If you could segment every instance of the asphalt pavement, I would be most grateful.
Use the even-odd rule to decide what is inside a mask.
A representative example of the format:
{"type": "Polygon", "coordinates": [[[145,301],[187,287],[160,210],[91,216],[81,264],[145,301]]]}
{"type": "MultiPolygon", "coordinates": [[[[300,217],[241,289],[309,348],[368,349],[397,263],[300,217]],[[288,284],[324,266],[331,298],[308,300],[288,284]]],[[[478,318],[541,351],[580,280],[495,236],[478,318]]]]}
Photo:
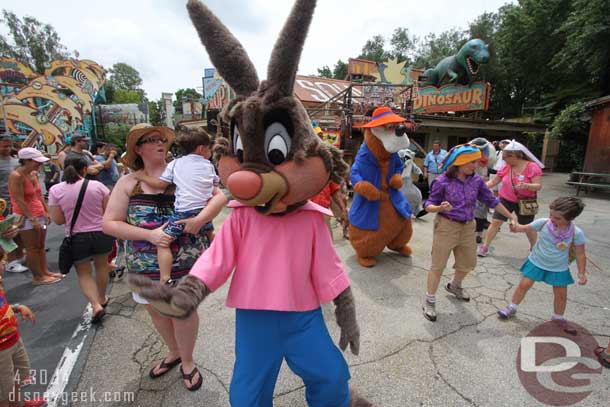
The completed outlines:
{"type": "MultiPolygon", "coordinates": [[[[20,322],[19,327],[21,335],[29,354],[35,383],[25,388],[30,393],[43,393],[48,387],[62,357],[69,346],[74,332],[82,325],[84,329],[89,327],[83,317],[87,303],[79,288],[76,274],[73,269],[61,282],[54,284],[34,287],[31,283],[32,274],[28,271],[23,273],[4,273],[6,295],[9,303],[21,303],[30,307],[36,315],[36,323],[20,322]]],[[[46,253],[50,271],[58,272],[57,264],[58,248],[64,236],[64,226],[50,225],[47,234],[46,247],[50,250],[46,253]]]]}

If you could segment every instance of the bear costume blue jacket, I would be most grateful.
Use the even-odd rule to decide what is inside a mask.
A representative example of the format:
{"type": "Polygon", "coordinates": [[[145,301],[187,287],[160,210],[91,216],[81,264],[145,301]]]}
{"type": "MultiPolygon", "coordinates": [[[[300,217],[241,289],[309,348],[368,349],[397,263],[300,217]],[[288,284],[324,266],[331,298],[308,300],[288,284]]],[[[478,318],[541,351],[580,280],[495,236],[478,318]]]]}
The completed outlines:
{"type": "MultiPolygon", "coordinates": [[[[366,143],[363,143],[351,168],[350,175],[350,180],[354,186],[361,181],[368,181],[380,190],[381,186],[381,171],[375,157],[366,145],[366,143]]],[[[356,193],[351,207],[349,213],[349,222],[353,225],[361,229],[368,230],[377,230],[379,226],[379,215],[380,201],[369,201],[359,194],[356,193]]],[[[399,190],[389,187],[389,196],[393,206],[398,213],[406,219],[410,219],[412,210],[404,196],[399,190]]],[[[390,158],[390,163],[386,183],[395,174],[401,174],[405,166],[397,153],[393,153],[390,158]]]]}

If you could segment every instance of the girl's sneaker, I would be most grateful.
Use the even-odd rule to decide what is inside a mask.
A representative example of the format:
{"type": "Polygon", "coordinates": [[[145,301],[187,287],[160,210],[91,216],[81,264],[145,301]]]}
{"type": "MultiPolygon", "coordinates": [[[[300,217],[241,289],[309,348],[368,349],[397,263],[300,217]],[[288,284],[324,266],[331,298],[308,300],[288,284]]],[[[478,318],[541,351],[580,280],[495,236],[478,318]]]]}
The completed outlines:
{"type": "Polygon", "coordinates": [[[498,316],[502,319],[508,319],[512,317],[516,314],[517,310],[509,305],[504,308],[498,311],[498,316]]]}
{"type": "Polygon", "coordinates": [[[477,254],[480,257],[487,257],[488,255],[488,247],[484,245],[480,245],[482,246],[479,246],[477,254]]]}
{"type": "Polygon", "coordinates": [[[424,313],[425,318],[434,323],[437,319],[437,315],[436,310],[435,303],[430,302],[426,299],[424,299],[422,307],[423,315],[424,313]]]}

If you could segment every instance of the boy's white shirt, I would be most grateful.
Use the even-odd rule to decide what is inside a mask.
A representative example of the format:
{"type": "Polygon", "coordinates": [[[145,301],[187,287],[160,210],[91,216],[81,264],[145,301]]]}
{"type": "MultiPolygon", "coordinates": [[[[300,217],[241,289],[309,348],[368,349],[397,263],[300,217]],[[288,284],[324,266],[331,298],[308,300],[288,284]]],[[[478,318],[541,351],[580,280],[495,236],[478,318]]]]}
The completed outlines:
{"type": "Polygon", "coordinates": [[[204,208],[211,198],[215,187],[219,185],[219,178],[216,174],[212,163],[201,155],[195,154],[188,154],[169,163],[160,178],[162,181],[176,184],[176,191],[175,210],[178,212],[184,212],[204,208]]]}

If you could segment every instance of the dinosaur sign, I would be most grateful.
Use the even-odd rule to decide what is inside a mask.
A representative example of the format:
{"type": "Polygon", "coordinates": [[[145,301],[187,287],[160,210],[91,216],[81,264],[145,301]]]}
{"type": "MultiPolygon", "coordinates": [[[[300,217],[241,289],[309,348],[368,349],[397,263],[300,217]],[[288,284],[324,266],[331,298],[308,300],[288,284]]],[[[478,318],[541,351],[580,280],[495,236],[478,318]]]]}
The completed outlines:
{"type": "Polygon", "coordinates": [[[418,95],[413,104],[413,112],[417,114],[455,111],[463,111],[486,110],[488,109],[490,91],[490,84],[477,82],[469,86],[454,84],[444,85],[439,88],[432,86],[422,87],[418,89],[418,95]]]}
{"type": "Polygon", "coordinates": [[[424,71],[422,85],[423,86],[431,85],[438,86],[449,83],[467,85],[472,84],[482,64],[488,63],[490,56],[488,46],[485,42],[479,39],[472,39],[464,44],[460,49],[457,54],[442,59],[434,68],[430,68],[424,71]]]}
{"type": "Polygon", "coordinates": [[[433,68],[426,69],[421,77],[420,86],[417,90],[417,96],[413,102],[413,113],[430,113],[441,112],[487,110],[489,101],[490,87],[488,83],[474,81],[482,64],[488,63],[490,57],[488,44],[479,39],[472,39],[465,43],[460,49],[457,54],[444,58],[433,68]]]}

